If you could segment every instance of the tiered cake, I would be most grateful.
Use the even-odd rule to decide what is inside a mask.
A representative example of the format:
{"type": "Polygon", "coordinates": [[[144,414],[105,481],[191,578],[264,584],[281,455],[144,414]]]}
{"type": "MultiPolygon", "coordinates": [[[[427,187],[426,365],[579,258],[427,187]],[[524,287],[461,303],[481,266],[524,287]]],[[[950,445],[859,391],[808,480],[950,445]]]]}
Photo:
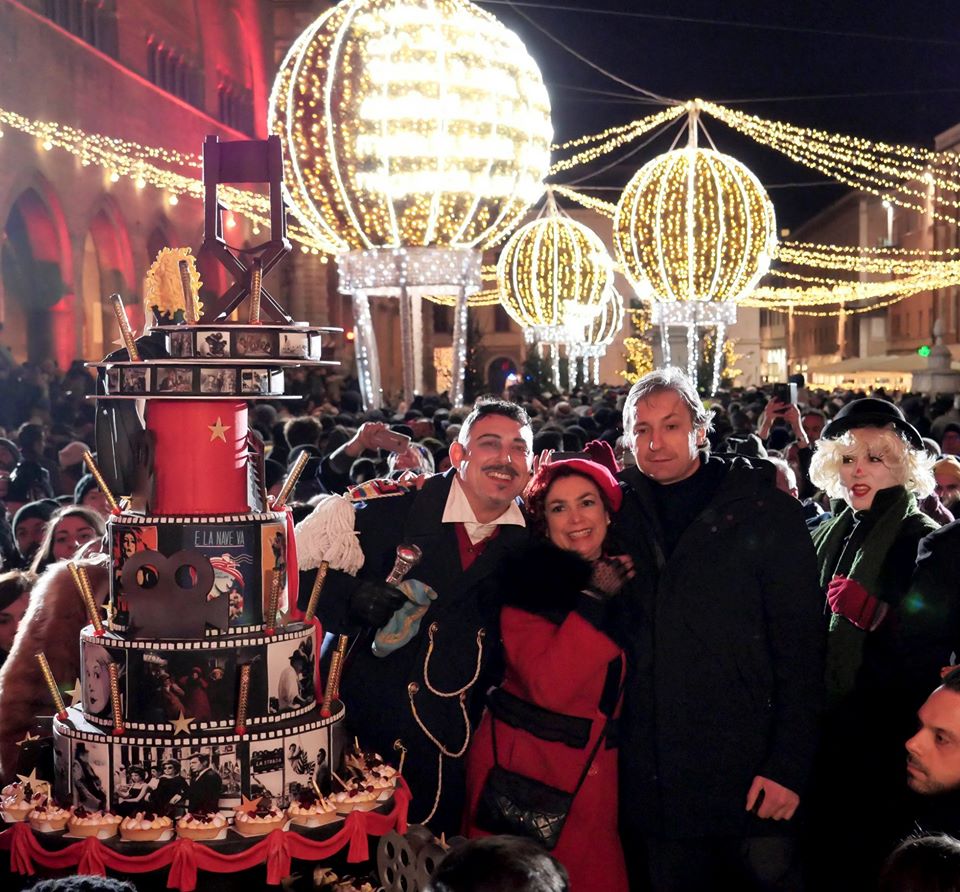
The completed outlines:
{"type": "Polygon", "coordinates": [[[81,633],[82,674],[79,703],[54,720],[56,801],[120,814],[229,815],[247,798],[282,810],[304,790],[326,788],[340,749],[336,731],[344,713],[336,702],[331,717],[320,717],[317,626],[295,620],[297,571],[291,513],[269,497],[264,489],[262,441],[248,427],[248,400],[284,398],[284,366],[337,364],[323,357],[335,330],[291,322],[261,286],[261,276],[288,250],[279,195],[279,143],[219,144],[214,137],[205,148],[208,243],[238,281],[199,315],[196,273],[189,252],[162,252],[161,260],[174,266],[156,276],[183,288],[182,314],[165,303],[166,319],[193,320],[156,326],[150,335],[134,342],[119,305],[118,315],[126,346],[99,365],[97,459],[110,489],[129,498],[108,520],[111,572],[108,618],[102,630],[88,625],[81,633]],[[256,258],[249,268],[222,243],[216,183],[255,180],[258,167],[270,172],[274,240],[245,253],[256,258]],[[247,323],[230,322],[230,314],[249,295],[251,305],[247,323]],[[260,322],[261,298],[271,321],[260,322]]]}

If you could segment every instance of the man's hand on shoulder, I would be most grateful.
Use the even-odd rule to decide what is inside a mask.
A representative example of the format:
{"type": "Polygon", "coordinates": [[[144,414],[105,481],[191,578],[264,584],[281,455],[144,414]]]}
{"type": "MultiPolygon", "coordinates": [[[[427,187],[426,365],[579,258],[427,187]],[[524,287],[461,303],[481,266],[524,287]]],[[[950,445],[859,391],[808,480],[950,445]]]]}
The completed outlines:
{"type": "Polygon", "coordinates": [[[762,819],[787,820],[792,818],[799,804],[799,796],[791,790],[767,778],[758,775],[754,778],[747,796],[746,805],[746,811],[756,811],[756,816],[762,819]]]}

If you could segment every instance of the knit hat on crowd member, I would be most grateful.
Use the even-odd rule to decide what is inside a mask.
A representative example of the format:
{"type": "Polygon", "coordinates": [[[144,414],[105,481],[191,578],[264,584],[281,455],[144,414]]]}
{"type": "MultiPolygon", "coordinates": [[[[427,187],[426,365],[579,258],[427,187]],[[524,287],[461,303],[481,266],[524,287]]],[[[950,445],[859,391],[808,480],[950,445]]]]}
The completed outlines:
{"type": "Polygon", "coordinates": [[[87,444],[76,440],[69,443],[58,451],[58,460],[60,467],[65,469],[83,462],[84,453],[89,450],[87,444]]]}
{"type": "Polygon", "coordinates": [[[536,506],[545,499],[547,492],[557,478],[574,474],[579,474],[590,478],[597,487],[608,511],[615,512],[622,506],[622,491],[615,477],[607,468],[588,459],[573,458],[554,461],[540,467],[529,483],[524,494],[524,501],[531,513],[542,515],[542,511],[538,510],[536,506]]]}
{"type": "Polygon", "coordinates": [[[910,445],[917,449],[923,450],[923,440],[917,429],[907,422],[901,410],[895,405],[884,400],[873,398],[856,399],[843,406],[829,423],[825,426],[821,435],[822,439],[837,439],[849,430],[871,427],[881,428],[891,425],[906,438],[910,445]]]}
{"type": "Polygon", "coordinates": [[[18,526],[25,521],[32,519],[40,519],[46,523],[60,507],[56,501],[52,499],[42,499],[44,500],[33,501],[23,505],[15,514],[13,519],[12,528],[15,535],[18,526]]]}
{"type": "Polygon", "coordinates": [[[10,474],[6,498],[8,502],[21,503],[34,501],[39,498],[52,498],[54,494],[48,471],[36,462],[30,461],[20,461],[10,474]]]}
{"type": "Polygon", "coordinates": [[[94,477],[90,474],[84,474],[78,481],[74,489],[73,496],[73,503],[79,505],[83,505],[83,500],[90,491],[99,488],[99,485],[94,477]]]}
{"type": "Polygon", "coordinates": [[[22,456],[19,448],[12,440],[5,438],[0,438],[0,469],[11,470],[21,461],[22,456]],[[4,457],[1,452],[4,450],[9,453],[9,458],[4,457]]]}

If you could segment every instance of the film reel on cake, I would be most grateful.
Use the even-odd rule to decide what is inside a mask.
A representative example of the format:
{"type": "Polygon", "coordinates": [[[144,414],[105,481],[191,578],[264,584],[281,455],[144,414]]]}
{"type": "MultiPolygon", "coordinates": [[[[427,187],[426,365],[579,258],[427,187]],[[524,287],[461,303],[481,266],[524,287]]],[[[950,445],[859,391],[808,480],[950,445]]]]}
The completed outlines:
{"type": "Polygon", "coordinates": [[[410,825],[405,836],[392,830],[380,838],[376,859],[379,878],[385,892],[423,892],[445,852],[428,828],[422,825],[410,825]]]}

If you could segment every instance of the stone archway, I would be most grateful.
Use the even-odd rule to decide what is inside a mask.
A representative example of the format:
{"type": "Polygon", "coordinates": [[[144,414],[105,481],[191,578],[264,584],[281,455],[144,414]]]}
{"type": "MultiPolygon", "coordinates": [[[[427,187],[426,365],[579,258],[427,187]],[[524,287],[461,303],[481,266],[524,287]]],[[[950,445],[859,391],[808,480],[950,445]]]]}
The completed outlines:
{"type": "Polygon", "coordinates": [[[3,245],[0,254],[0,274],[3,282],[5,338],[17,360],[37,363],[52,359],[64,370],[77,355],[77,323],[70,248],[65,221],[59,204],[48,187],[27,188],[15,201],[4,224],[3,245]]]}
{"type": "Polygon", "coordinates": [[[111,207],[104,207],[96,213],[91,222],[84,244],[81,292],[84,319],[82,349],[85,360],[97,360],[114,349],[117,336],[117,326],[108,296],[118,292],[133,314],[133,307],[141,302],[134,287],[132,259],[127,231],[117,211],[111,207]]]}

